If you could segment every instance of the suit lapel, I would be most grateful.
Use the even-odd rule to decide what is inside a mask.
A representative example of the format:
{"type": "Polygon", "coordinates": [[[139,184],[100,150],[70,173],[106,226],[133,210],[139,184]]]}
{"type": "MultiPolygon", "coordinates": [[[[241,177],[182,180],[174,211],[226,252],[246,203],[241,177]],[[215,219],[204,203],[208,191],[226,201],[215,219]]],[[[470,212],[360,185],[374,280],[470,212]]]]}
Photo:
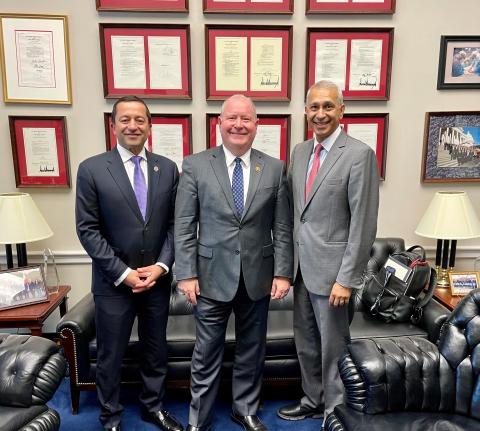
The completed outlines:
{"type": "Polygon", "coordinates": [[[147,224],[151,216],[152,211],[154,195],[155,192],[158,188],[158,184],[160,176],[159,160],[157,156],[153,154],[146,150],[147,165],[148,169],[148,195],[147,204],[146,217],[145,224],[147,224]]]}
{"type": "Polygon", "coordinates": [[[214,149],[211,154],[210,162],[217,180],[221,187],[223,191],[228,203],[231,208],[234,215],[238,218],[234,202],[231,188],[231,184],[229,178],[227,169],[225,156],[222,145],[214,149]]]}
{"type": "Polygon", "coordinates": [[[312,139],[307,142],[305,148],[297,155],[296,163],[298,160],[298,166],[301,168],[297,170],[299,177],[297,181],[300,186],[300,190],[298,191],[297,196],[301,203],[300,208],[304,207],[305,201],[306,176],[308,168],[308,163],[313,150],[314,140],[312,139]]]}
{"type": "Polygon", "coordinates": [[[247,194],[244,210],[242,218],[244,218],[247,212],[253,201],[255,194],[257,190],[263,173],[264,163],[263,159],[259,153],[253,149],[251,150],[250,163],[249,188],[247,194]]]}

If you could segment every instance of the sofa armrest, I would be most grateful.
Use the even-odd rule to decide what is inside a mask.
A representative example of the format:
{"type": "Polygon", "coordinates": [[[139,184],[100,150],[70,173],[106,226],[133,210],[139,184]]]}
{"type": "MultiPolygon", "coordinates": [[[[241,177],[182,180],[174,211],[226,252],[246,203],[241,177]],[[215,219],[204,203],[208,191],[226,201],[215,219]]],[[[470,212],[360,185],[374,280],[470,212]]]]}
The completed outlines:
{"type": "Polygon", "coordinates": [[[424,308],[422,317],[418,325],[428,333],[428,338],[432,343],[436,343],[439,337],[441,328],[451,313],[448,309],[434,299],[432,299],[424,308]]]}

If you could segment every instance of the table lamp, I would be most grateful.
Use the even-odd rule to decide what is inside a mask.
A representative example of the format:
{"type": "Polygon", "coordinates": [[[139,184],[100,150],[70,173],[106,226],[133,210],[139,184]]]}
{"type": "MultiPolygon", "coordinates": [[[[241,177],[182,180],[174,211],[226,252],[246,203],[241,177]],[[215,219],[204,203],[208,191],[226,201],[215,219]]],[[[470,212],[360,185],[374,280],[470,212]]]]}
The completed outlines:
{"type": "Polygon", "coordinates": [[[448,272],[453,270],[455,263],[455,259],[457,240],[474,238],[480,236],[480,222],[475,212],[471,202],[466,192],[460,191],[440,191],[435,194],[426,211],[419,223],[415,231],[416,234],[424,237],[437,239],[436,256],[435,264],[438,276],[437,281],[437,287],[444,288],[449,288],[448,272]]]}
{"type": "Polygon", "coordinates": [[[17,252],[17,262],[19,267],[28,265],[26,249],[26,243],[41,240],[52,236],[53,232],[50,228],[29,194],[16,192],[14,193],[6,193],[0,194],[0,244],[4,244],[6,249],[7,267],[13,268],[12,244],[16,244],[17,252]]]}

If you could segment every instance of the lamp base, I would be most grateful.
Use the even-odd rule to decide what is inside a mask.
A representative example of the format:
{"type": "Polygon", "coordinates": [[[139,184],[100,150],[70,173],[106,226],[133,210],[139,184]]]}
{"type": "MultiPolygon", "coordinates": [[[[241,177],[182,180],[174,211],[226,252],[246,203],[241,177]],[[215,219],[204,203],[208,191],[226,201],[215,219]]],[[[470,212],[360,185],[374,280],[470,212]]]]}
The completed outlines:
{"type": "Polygon", "coordinates": [[[448,270],[444,268],[436,267],[437,275],[437,284],[436,282],[437,289],[446,289],[450,288],[450,284],[448,275],[449,271],[448,270]]]}

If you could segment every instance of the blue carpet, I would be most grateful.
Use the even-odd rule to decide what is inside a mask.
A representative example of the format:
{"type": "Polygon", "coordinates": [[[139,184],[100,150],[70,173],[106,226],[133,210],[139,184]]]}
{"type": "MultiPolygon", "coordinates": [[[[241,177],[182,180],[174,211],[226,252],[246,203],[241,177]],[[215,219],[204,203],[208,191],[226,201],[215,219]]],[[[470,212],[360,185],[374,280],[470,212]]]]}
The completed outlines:
{"type": "MultiPolygon", "coordinates": [[[[101,431],[102,428],[98,419],[99,409],[95,392],[81,392],[79,414],[72,415],[70,405],[70,392],[68,379],[65,379],[48,405],[58,411],[61,417],[61,431],[101,431]]],[[[322,420],[309,419],[295,422],[285,421],[276,416],[276,412],[279,407],[292,402],[291,400],[283,401],[277,400],[265,400],[258,414],[270,431],[320,431],[322,420]]],[[[140,409],[137,400],[137,390],[123,390],[122,391],[122,402],[125,408],[122,423],[122,431],[158,431],[158,428],[151,424],[143,422],[140,418],[140,409]]],[[[242,431],[243,428],[231,421],[229,416],[231,408],[231,403],[219,400],[215,408],[213,427],[213,431],[242,431]]],[[[186,426],[188,419],[188,407],[189,399],[167,399],[164,407],[186,426]]],[[[287,399],[289,394],[285,394],[287,399]]]]}

